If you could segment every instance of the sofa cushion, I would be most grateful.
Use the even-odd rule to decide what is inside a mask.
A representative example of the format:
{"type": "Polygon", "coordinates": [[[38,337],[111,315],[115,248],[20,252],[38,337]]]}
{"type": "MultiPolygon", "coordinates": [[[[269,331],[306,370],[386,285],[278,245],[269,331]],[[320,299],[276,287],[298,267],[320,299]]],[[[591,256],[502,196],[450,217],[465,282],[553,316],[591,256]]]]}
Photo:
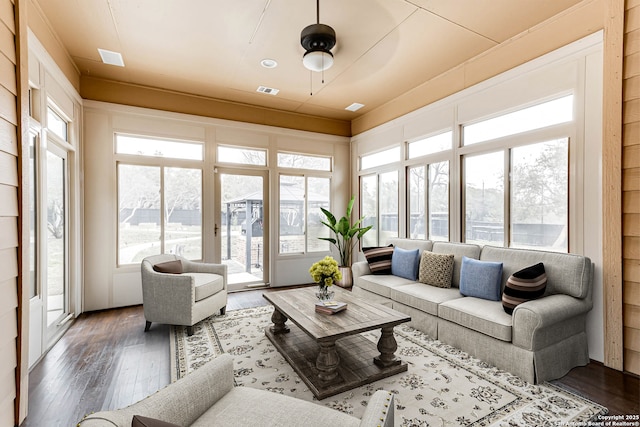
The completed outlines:
{"type": "Polygon", "coordinates": [[[432,286],[428,286],[421,283],[416,283],[390,289],[390,295],[392,300],[413,308],[417,309],[434,316],[438,316],[438,305],[449,300],[463,297],[457,288],[441,288],[432,286]]]}
{"type": "Polygon", "coordinates": [[[392,275],[365,275],[367,276],[362,276],[357,279],[357,286],[358,286],[368,291],[386,298],[390,298],[391,289],[415,283],[415,281],[392,275]]]}
{"type": "Polygon", "coordinates": [[[460,287],[460,293],[466,296],[474,297],[496,301],[500,301],[500,295],[502,279],[502,263],[498,262],[486,262],[464,257],[463,257],[461,270],[460,287]]]}
{"type": "Polygon", "coordinates": [[[224,286],[224,281],[223,276],[210,273],[184,273],[185,276],[189,276],[193,278],[195,285],[195,301],[197,302],[215,294],[222,290],[224,286]]]}
{"type": "Polygon", "coordinates": [[[446,301],[439,305],[438,310],[438,316],[441,318],[500,340],[508,342],[512,342],[512,317],[504,312],[501,302],[471,297],[465,297],[446,301]]]}
{"type": "Polygon", "coordinates": [[[326,406],[276,393],[266,393],[262,390],[255,389],[248,387],[234,387],[199,418],[193,423],[191,427],[262,426],[295,427],[300,426],[359,426],[360,420],[355,417],[326,406]]]}
{"type": "Polygon", "coordinates": [[[420,259],[420,249],[406,250],[395,246],[393,253],[391,264],[391,274],[411,280],[415,281],[418,277],[418,271],[420,259]]]}
{"type": "Polygon", "coordinates": [[[423,251],[420,259],[418,280],[422,283],[442,288],[450,288],[451,284],[454,264],[454,254],[437,254],[427,251],[423,251]]]}
{"type": "Polygon", "coordinates": [[[180,260],[169,261],[163,262],[153,265],[153,270],[157,272],[164,273],[175,274],[179,274],[183,273],[183,268],[182,264],[180,260]]]}
{"type": "Polygon", "coordinates": [[[524,302],[543,297],[546,287],[547,280],[543,263],[539,263],[532,266],[527,267],[512,274],[508,279],[503,292],[502,299],[503,308],[507,314],[512,314],[515,307],[524,302]]]}
{"type": "Polygon", "coordinates": [[[452,287],[459,288],[460,280],[460,273],[462,262],[462,258],[465,256],[469,258],[478,259],[480,258],[481,251],[481,247],[475,244],[452,242],[434,242],[432,252],[439,254],[454,254],[454,265],[452,281],[452,287]]]}
{"type": "Polygon", "coordinates": [[[181,427],[176,424],[171,423],[156,419],[142,416],[138,415],[134,415],[132,420],[131,427],[181,427]]]}
{"type": "Polygon", "coordinates": [[[394,249],[393,245],[382,247],[367,247],[363,248],[363,253],[369,265],[369,268],[372,274],[391,274],[391,261],[394,249]]]}

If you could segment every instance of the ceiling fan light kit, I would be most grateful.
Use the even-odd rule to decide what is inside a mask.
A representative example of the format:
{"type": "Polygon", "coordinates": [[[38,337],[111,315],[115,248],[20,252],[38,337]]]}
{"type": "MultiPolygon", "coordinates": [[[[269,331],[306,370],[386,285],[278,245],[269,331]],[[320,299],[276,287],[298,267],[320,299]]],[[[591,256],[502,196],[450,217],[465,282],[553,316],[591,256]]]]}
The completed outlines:
{"type": "Polygon", "coordinates": [[[319,72],[329,69],[333,64],[333,56],[331,52],[317,51],[309,51],[304,54],[303,59],[303,65],[308,69],[312,71],[319,72]]]}

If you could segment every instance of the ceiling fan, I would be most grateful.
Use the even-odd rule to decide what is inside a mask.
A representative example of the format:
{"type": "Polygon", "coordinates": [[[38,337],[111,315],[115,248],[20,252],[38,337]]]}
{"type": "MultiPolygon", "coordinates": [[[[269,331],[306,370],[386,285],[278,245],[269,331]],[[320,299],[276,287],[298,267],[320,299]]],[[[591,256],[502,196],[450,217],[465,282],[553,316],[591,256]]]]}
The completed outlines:
{"type": "Polygon", "coordinates": [[[319,16],[319,0],[317,0],[317,22],[304,28],[301,33],[301,44],[305,50],[303,57],[303,65],[311,71],[320,72],[327,70],[333,65],[334,59],[331,50],[336,45],[336,34],[333,28],[327,25],[320,23],[319,16]]]}

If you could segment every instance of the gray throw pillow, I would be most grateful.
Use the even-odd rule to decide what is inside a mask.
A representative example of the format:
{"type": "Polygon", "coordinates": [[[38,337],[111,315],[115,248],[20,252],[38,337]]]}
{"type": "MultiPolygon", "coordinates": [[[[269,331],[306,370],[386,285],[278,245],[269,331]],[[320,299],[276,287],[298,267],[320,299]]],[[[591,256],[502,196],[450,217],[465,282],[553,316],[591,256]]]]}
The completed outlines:
{"type": "Polygon", "coordinates": [[[418,281],[425,284],[443,288],[450,288],[451,286],[454,266],[454,254],[436,254],[425,250],[422,254],[419,269],[419,276],[418,281]]]}

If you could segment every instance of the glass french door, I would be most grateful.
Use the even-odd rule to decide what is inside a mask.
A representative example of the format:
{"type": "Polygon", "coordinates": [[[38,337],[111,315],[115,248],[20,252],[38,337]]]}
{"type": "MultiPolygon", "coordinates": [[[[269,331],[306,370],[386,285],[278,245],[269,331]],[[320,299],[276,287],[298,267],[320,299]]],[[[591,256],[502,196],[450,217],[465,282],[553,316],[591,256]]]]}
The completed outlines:
{"type": "Polygon", "coordinates": [[[232,292],[264,286],[269,283],[268,266],[269,255],[268,202],[268,171],[261,171],[217,168],[215,176],[215,191],[216,195],[215,224],[216,261],[228,264],[228,289],[232,292]]]}
{"type": "Polygon", "coordinates": [[[46,152],[45,206],[46,211],[41,213],[47,217],[43,220],[46,224],[42,234],[45,253],[41,253],[44,264],[44,296],[46,300],[46,324],[47,334],[50,338],[57,332],[60,322],[69,314],[68,291],[68,200],[67,160],[66,152],[54,146],[49,146],[46,152]]]}
{"type": "Polygon", "coordinates": [[[57,338],[70,313],[69,294],[69,240],[68,219],[69,189],[67,155],[67,151],[50,142],[46,149],[40,142],[40,129],[32,129],[29,150],[29,208],[30,242],[30,288],[29,365],[33,365],[57,338]]]}

